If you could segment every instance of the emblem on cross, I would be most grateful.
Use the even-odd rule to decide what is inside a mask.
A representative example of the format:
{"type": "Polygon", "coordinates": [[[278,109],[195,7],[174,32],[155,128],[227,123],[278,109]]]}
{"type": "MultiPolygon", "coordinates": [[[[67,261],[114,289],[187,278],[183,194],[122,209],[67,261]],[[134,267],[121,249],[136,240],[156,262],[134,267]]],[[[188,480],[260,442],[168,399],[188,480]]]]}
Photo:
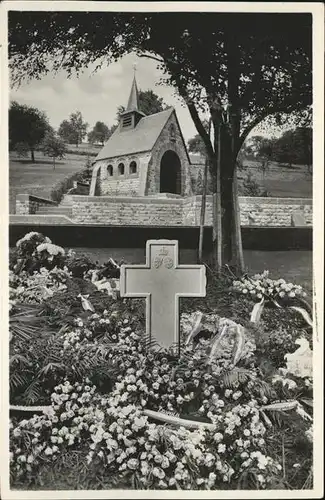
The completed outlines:
{"type": "Polygon", "coordinates": [[[149,337],[155,339],[161,346],[168,347],[173,343],[179,343],[179,297],[202,297],[206,295],[206,277],[204,265],[178,265],[178,240],[148,240],[146,246],[146,265],[121,265],[120,293],[121,297],[146,298],[146,332],[149,337]]]}

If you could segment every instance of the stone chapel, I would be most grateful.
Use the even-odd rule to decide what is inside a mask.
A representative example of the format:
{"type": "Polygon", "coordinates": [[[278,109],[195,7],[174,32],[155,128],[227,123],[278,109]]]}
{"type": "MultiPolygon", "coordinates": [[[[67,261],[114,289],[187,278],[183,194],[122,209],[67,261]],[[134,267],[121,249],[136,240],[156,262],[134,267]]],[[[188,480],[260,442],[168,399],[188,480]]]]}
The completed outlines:
{"type": "Polygon", "coordinates": [[[175,110],[171,107],[155,114],[147,116],[139,108],[139,99],[136,78],[134,77],[126,109],[121,115],[118,126],[99,153],[94,162],[91,185],[89,194],[93,196],[97,194],[104,196],[146,196],[169,197],[185,197],[193,195],[190,173],[190,160],[175,110]]]}

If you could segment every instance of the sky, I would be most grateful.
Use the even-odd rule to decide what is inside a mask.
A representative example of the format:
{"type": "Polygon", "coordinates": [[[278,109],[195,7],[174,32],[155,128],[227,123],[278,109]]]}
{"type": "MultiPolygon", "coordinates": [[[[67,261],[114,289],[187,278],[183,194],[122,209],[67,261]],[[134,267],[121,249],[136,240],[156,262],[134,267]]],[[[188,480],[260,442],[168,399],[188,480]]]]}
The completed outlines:
{"type": "Polygon", "coordinates": [[[134,72],[133,67],[136,63],[136,77],[139,89],[144,90],[150,89],[163,98],[166,104],[174,106],[186,141],[196,134],[196,130],[188,111],[182,103],[180,98],[176,96],[173,87],[158,84],[163,72],[157,69],[155,61],[130,54],[92,74],[93,66],[78,77],[73,75],[69,80],[66,73],[62,71],[55,74],[48,74],[40,80],[34,80],[24,83],[17,89],[10,89],[10,100],[15,100],[20,103],[36,107],[46,113],[52,126],[57,129],[62,121],[68,118],[71,113],[80,110],[85,121],[89,123],[90,131],[97,121],[102,121],[110,127],[115,121],[117,108],[120,104],[126,106],[130,91],[134,72]]]}
{"type": "MultiPolygon", "coordinates": [[[[134,64],[136,68],[136,77],[139,89],[144,90],[151,89],[169,105],[174,107],[186,142],[197,133],[196,129],[187,108],[182,102],[181,98],[177,96],[173,87],[165,85],[158,85],[163,73],[157,67],[157,62],[147,58],[140,58],[134,54],[129,54],[121,58],[118,62],[114,62],[94,73],[94,64],[78,76],[73,75],[70,79],[63,70],[55,74],[50,73],[39,80],[32,80],[24,83],[17,89],[10,89],[10,100],[14,100],[19,103],[35,107],[45,112],[49,119],[51,126],[57,129],[62,121],[69,118],[70,114],[76,111],[81,111],[83,118],[89,125],[88,132],[92,129],[97,121],[102,121],[110,127],[115,123],[117,108],[120,104],[126,106],[130,91],[134,73],[134,64]]],[[[266,130],[255,128],[249,136],[258,134],[267,136],[271,134],[266,130]]],[[[272,130],[272,135],[280,135],[280,131],[272,130]]]]}

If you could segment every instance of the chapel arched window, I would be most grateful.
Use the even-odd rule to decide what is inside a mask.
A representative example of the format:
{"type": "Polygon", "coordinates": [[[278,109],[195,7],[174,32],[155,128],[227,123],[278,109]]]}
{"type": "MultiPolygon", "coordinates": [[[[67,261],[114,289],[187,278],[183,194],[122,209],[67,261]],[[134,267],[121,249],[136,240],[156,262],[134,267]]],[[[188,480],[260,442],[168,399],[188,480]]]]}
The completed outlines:
{"type": "Polygon", "coordinates": [[[136,174],[137,172],[137,166],[136,161],[131,161],[129,167],[129,173],[132,174],[136,174]]]}
{"type": "Polygon", "coordinates": [[[125,169],[124,163],[119,163],[118,168],[118,175],[120,175],[120,176],[124,175],[125,169]]]}

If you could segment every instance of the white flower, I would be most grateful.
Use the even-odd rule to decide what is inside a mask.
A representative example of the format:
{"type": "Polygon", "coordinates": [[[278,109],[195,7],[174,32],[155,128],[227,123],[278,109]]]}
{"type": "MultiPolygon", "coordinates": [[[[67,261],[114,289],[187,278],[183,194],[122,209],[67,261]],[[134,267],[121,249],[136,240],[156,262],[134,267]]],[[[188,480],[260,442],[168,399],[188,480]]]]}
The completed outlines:
{"type": "Polygon", "coordinates": [[[139,465],[139,461],[136,459],[133,458],[128,460],[127,465],[128,468],[133,470],[137,469],[138,465],[139,465]]]}
{"type": "Polygon", "coordinates": [[[224,453],[226,450],[226,445],[224,444],[220,444],[222,443],[219,444],[217,449],[218,453],[224,453]]]}
{"type": "Polygon", "coordinates": [[[65,255],[65,252],[63,248],[59,246],[55,245],[51,243],[42,243],[36,247],[36,251],[39,253],[43,252],[41,251],[46,251],[52,256],[60,254],[63,256],[65,255]]]}
{"type": "Polygon", "coordinates": [[[222,441],[223,437],[224,436],[220,433],[216,433],[214,436],[214,440],[217,442],[218,442],[222,441]]]}
{"type": "MultiPolygon", "coordinates": [[[[152,471],[152,473],[154,476],[159,478],[160,479],[164,479],[165,477],[165,473],[161,468],[155,467],[154,467],[152,471]]],[[[176,475],[175,476],[176,478],[176,475]]]]}

